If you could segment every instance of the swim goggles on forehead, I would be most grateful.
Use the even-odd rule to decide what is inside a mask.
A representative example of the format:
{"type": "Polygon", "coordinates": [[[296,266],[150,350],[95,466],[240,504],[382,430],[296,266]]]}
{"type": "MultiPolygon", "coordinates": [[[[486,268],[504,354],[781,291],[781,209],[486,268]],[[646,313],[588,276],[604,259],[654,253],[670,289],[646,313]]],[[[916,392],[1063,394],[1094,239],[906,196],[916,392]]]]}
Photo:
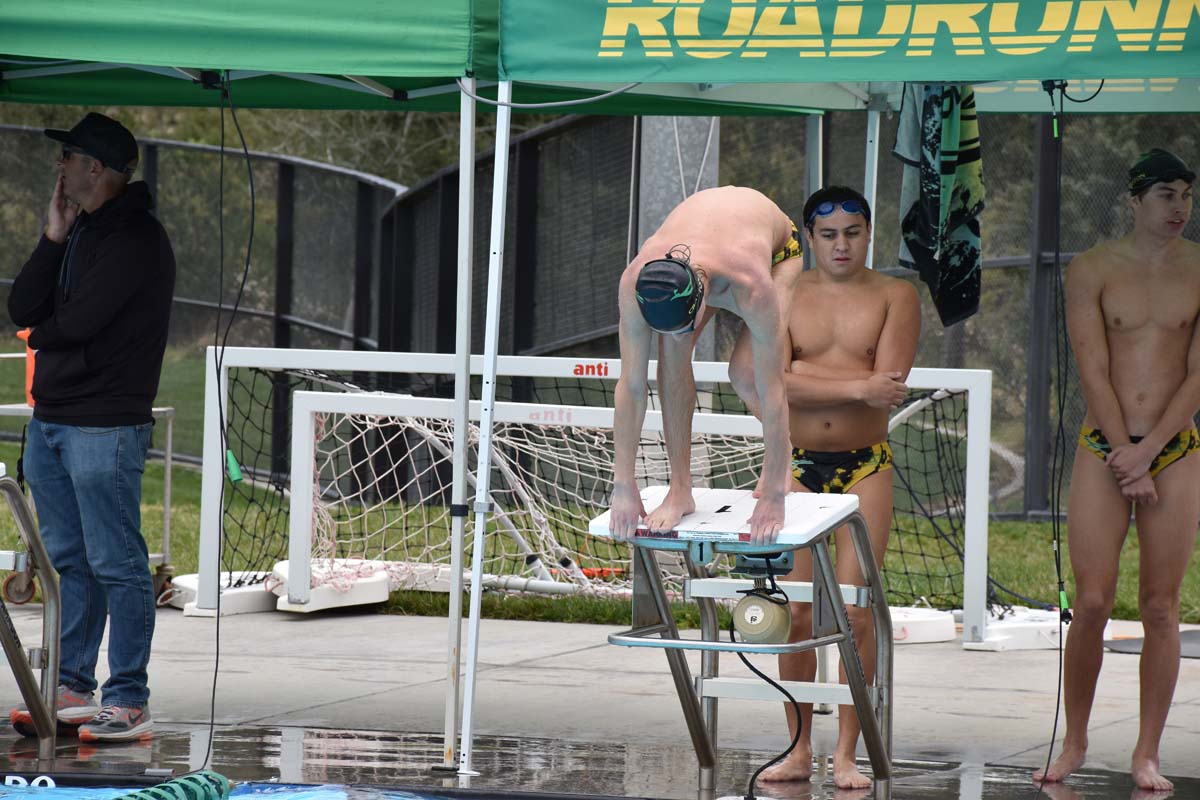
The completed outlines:
{"type": "Polygon", "coordinates": [[[867,216],[866,212],[862,205],[857,201],[852,199],[841,201],[826,201],[816,206],[810,213],[805,222],[807,226],[812,224],[816,217],[820,216],[822,217],[831,215],[839,206],[846,214],[867,216]]]}

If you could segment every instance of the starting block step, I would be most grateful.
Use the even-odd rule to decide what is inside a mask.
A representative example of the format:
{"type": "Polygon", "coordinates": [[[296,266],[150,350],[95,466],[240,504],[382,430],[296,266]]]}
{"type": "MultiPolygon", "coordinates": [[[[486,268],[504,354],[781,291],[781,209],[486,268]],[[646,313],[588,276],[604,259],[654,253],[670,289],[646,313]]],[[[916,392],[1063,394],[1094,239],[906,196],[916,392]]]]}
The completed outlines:
{"type": "MultiPolygon", "coordinates": [[[[727,698],[747,700],[786,701],[780,692],[772,686],[757,678],[698,678],[696,679],[698,694],[702,697],[727,698]]],[[[787,689],[798,702],[837,705],[855,705],[849,688],[846,684],[790,681],[777,681],[780,685],[787,689]]],[[[877,688],[869,685],[868,690],[873,704],[878,702],[877,688]]]]}
{"type": "MultiPolygon", "coordinates": [[[[746,579],[720,578],[701,578],[686,581],[684,597],[688,599],[704,597],[718,599],[728,599],[737,600],[744,597],[738,592],[754,588],[754,581],[746,579]]],[[[813,602],[813,584],[808,582],[776,581],[777,585],[786,592],[790,602],[813,602]]],[[[866,588],[852,585],[840,585],[844,604],[866,607],[870,601],[870,592],[866,588]]]]}

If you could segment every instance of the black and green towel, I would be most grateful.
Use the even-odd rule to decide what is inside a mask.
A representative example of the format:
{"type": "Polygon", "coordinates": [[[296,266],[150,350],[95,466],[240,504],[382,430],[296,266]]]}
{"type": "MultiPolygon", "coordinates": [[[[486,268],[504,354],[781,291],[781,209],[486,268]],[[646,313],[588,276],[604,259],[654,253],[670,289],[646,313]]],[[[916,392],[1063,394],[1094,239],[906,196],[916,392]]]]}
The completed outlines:
{"type": "Polygon", "coordinates": [[[966,319],[978,310],[981,287],[981,253],[979,215],[984,206],[978,123],[973,88],[949,84],[905,84],[894,154],[905,163],[901,194],[901,227],[900,264],[918,271],[922,280],[928,285],[942,324],[947,326],[966,319]]]}

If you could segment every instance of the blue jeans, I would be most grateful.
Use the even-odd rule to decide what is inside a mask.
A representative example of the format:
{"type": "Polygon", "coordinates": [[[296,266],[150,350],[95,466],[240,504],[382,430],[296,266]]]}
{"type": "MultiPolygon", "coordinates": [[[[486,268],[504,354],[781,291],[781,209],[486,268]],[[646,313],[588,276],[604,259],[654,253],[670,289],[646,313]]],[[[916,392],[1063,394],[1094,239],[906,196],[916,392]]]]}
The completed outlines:
{"type": "Polygon", "coordinates": [[[57,424],[33,419],[28,427],[24,466],[37,511],[41,535],[60,578],[63,620],[59,683],[79,692],[96,690],[95,668],[107,618],[110,624],[108,653],[110,676],[102,688],[103,704],[139,708],[148,704],[147,673],[156,608],[147,547],[140,529],[141,480],[153,425],[88,427],[57,424]]]}

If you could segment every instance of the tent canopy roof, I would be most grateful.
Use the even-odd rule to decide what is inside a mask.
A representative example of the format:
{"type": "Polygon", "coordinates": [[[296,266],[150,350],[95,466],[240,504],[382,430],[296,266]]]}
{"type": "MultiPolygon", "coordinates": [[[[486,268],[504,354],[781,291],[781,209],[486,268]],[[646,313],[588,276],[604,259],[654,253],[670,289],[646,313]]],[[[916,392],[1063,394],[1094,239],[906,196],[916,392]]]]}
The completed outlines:
{"type": "Polygon", "coordinates": [[[55,0],[5,0],[0,29],[0,52],[37,57],[156,67],[367,76],[374,78],[457,78],[472,70],[495,77],[497,0],[347,0],[338,4],[322,0],[206,0],[190,3],[149,3],[144,0],[55,0]]]}
{"type": "Polygon", "coordinates": [[[697,93],[710,98],[772,99],[777,103],[832,109],[865,107],[870,103],[895,105],[899,81],[974,83],[980,110],[1047,112],[1050,103],[1040,84],[1041,80],[1089,78],[1088,83],[1072,80],[1071,95],[1086,98],[1106,78],[1105,88],[1091,104],[1070,107],[1079,111],[1200,111],[1200,0],[1060,2],[1053,0],[916,0],[902,3],[877,0],[815,3],[807,0],[594,0],[502,0],[499,37],[501,78],[520,82],[564,82],[575,86],[640,84],[639,91],[697,93]]]}
{"type": "MultiPolygon", "coordinates": [[[[192,4],[154,3],[152,14],[145,0],[5,0],[0,11],[0,101],[60,104],[216,106],[221,98],[211,87],[219,70],[230,70],[232,100],[243,107],[458,111],[457,79],[473,74],[480,82],[480,94],[494,97],[493,80],[515,80],[515,102],[533,103],[586,98],[633,83],[640,84],[621,95],[574,109],[594,113],[691,114],[783,114],[896,105],[900,80],[975,82],[980,111],[1046,111],[1049,103],[1039,79],[1078,76],[1110,79],[1094,102],[1067,108],[1080,111],[1200,111],[1200,61],[1190,40],[1200,37],[1200,0],[1164,0],[1160,3],[926,0],[909,3],[819,3],[779,0],[706,0],[702,3],[647,0],[381,0],[205,0],[192,4]]],[[[1087,96],[1099,83],[1072,81],[1072,95],[1087,96]]]]}
{"type": "MultiPolygon", "coordinates": [[[[84,105],[216,106],[218,71],[229,70],[233,102],[244,107],[442,111],[459,110],[457,79],[474,75],[484,88],[497,79],[498,37],[498,0],[282,0],[205,0],[195,3],[148,3],[144,0],[57,0],[5,0],[0,11],[0,101],[84,105]]],[[[595,113],[644,114],[706,114],[719,113],[772,114],[808,113],[804,106],[701,97],[679,97],[665,104],[643,93],[619,96],[586,108],[595,113]]],[[[513,100],[527,103],[581,99],[596,95],[598,90],[539,86],[536,82],[518,89],[513,100]]],[[[494,97],[494,89],[479,92],[494,97]]]]}

